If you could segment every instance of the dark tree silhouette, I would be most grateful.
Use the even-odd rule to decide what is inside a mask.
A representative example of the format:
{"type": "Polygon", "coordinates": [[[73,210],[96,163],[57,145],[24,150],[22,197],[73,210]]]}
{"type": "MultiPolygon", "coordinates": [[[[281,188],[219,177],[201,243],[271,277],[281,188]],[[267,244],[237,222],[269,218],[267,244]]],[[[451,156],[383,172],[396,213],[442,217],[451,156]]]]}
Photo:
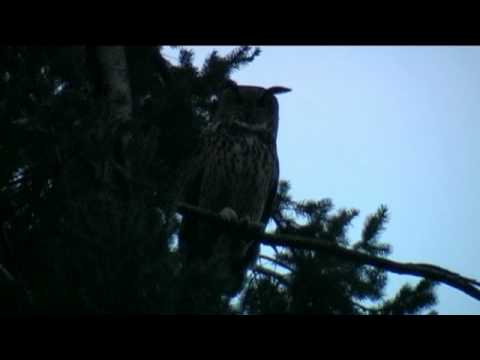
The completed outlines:
{"type": "MultiPolygon", "coordinates": [[[[260,50],[241,46],[223,58],[213,51],[200,70],[193,65],[193,52],[180,49],[178,65],[168,63],[158,47],[10,47],[0,48],[0,265],[0,311],[22,313],[42,312],[109,313],[238,313],[417,314],[430,309],[435,302],[432,282],[424,279],[416,286],[405,285],[393,299],[386,298],[384,292],[387,276],[384,268],[365,263],[346,261],[334,254],[313,249],[283,246],[264,254],[252,270],[241,296],[235,299],[224,296],[216,287],[215,272],[199,282],[195,270],[187,268],[175,245],[179,222],[176,198],[179,191],[184,163],[195,150],[200,130],[210,121],[215,110],[217,95],[227,86],[231,73],[254,60],[260,50]]],[[[361,240],[350,245],[346,231],[357,210],[339,210],[334,214],[331,200],[296,202],[289,197],[287,182],[282,182],[272,218],[276,236],[293,235],[329,241],[333,245],[383,259],[391,252],[389,246],[379,242],[378,237],[388,217],[384,206],[366,220],[361,240]]]]}

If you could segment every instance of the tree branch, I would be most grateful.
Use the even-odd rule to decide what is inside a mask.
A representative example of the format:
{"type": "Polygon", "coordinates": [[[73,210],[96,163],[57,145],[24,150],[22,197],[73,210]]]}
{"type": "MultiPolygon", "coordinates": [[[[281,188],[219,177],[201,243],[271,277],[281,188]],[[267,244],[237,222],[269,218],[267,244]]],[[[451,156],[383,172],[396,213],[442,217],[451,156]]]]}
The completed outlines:
{"type": "Polygon", "coordinates": [[[0,273],[4,279],[5,277],[5,279],[10,282],[14,282],[15,280],[14,278],[6,268],[1,264],[0,265],[0,273]]]}
{"type": "Polygon", "coordinates": [[[255,266],[252,270],[255,272],[260,273],[267,276],[272,277],[278,281],[281,284],[285,286],[289,286],[290,282],[283,276],[277,273],[276,272],[261,266],[255,266]]]}
{"type": "Polygon", "coordinates": [[[259,258],[267,260],[290,271],[293,272],[294,270],[294,268],[283,262],[279,260],[268,256],[262,255],[260,255],[259,258]]]}
{"type": "Polygon", "coordinates": [[[22,296],[25,301],[26,301],[28,305],[32,305],[33,303],[31,294],[29,290],[17,279],[1,264],[0,265],[0,283],[4,280],[11,285],[13,285],[13,291],[20,292],[22,292],[22,296]]]}
{"type": "Polygon", "coordinates": [[[198,216],[203,218],[207,221],[236,230],[243,232],[259,239],[262,244],[282,246],[296,249],[300,249],[316,251],[322,251],[343,260],[366,265],[370,265],[379,268],[395,273],[417,276],[444,283],[461,291],[480,301],[480,283],[476,280],[467,278],[458,274],[434,265],[419,263],[402,263],[370,255],[333,244],[329,241],[316,238],[310,238],[288,235],[277,235],[264,232],[264,226],[260,224],[243,224],[233,221],[224,220],[221,216],[216,213],[184,203],[178,203],[178,209],[181,214],[186,214],[198,216]]]}
{"type": "Polygon", "coordinates": [[[379,311],[376,309],[369,308],[365,306],[364,306],[357,302],[353,302],[354,307],[355,306],[362,311],[363,311],[368,314],[374,314],[379,311]]]}

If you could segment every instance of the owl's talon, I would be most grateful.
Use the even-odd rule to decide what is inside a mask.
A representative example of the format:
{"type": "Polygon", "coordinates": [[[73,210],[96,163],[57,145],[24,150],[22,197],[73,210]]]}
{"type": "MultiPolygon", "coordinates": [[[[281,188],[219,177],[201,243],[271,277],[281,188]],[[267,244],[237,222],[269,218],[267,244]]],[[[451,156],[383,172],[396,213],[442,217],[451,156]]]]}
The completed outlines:
{"type": "Polygon", "coordinates": [[[231,208],[230,207],[226,207],[222,209],[219,214],[222,218],[223,219],[230,222],[234,221],[238,221],[238,216],[236,212],[231,208]]]}
{"type": "Polygon", "coordinates": [[[244,225],[248,227],[252,222],[251,216],[247,215],[243,217],[239,220],[239,224],[244,225]]]}

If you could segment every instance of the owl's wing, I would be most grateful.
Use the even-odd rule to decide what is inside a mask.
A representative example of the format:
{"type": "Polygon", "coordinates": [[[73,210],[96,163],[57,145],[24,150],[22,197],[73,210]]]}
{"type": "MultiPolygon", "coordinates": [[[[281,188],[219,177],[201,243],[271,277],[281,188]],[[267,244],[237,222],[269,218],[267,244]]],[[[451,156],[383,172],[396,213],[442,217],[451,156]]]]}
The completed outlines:
{"type": "Polygon", "coordinates": [[[279,163],[278,158],[275,154],[274,159],[272,175],[271,184],[267,198],[265,204],[263,213],[261,218],[261,222],[266,226],[272,213],[277,193],[278,184],[279,180],[279,163]]]}

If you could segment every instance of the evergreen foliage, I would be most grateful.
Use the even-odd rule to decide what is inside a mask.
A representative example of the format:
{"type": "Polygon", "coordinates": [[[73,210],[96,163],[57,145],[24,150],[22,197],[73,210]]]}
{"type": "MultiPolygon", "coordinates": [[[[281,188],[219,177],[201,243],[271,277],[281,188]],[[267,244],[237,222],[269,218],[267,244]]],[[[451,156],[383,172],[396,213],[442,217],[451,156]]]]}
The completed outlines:
{"type": "MultiPolygon", "coordinates": [[[[10,47],[0,48],[0,265],[0,311],[10,313],[176,313],[180,312],[261,314],[268,313],[387,314],[415,314],[428,309],[435,303],[432,283],[424,280],[415,287],[406,284],[393,299],[386,299],[383,292],[387,279],[383,270],[339,261],[333,257],[310,251],[279,249],[274,259],[288,270],[279,272],[273,265],[271,273],[254,270],[238,304],[207,289],[195,289],[197,273],[182,268],[183,262],[175,247],[175,234],[179,227],[174,202],[183,161],[194,151],[199,131],[209,120],[215,109],[217,95],[227,85],[231,72],[253,61],[260,50],[242,46],[223,58],[213,51],[200,70],[193,65],[194,53],[181,49],[178,66],[168,63],[158,47],[131,47],[126,49],[130,83],[133,99],[133,121],[123,125],[114,120],[103,95],[104,89],[93,49],[81,47],[10,47]],[[127,131],[132,139],[125,148],[120,140],[127,131]],[[185,305],[185,294],[195,294],[185,305]],[[366,300],[374,304],[368,307],[361,302],[366,300]]],[[[288,183],[282,182],[273,219],[278,233],[325,238],[344,247],[350,245],[345,232],[358,210],[341,210],[332,215],[333,204],[330,200],[295,202],[288,195],[288,183]]],[[[378,236],[388,218],[386,207],[381,208],[366,220],[361,240],[350,246],[368,254],[386,256],[390,253],[389,245],[378,242],[378,236]]],[[[215,288],[215,274],[211,274],[212,288],[215,288]]]]}
{"type": "MultiPolygon", "coordinates": [[[[284,249],[275,251],[275,259],[268,259],[274,267],[280,270],[273,274],[261,272],[253,274],[251,284],[245,292],[242,303],[244,313],[262,314],[266,313],[321,314],[416,314],[434,305],[436,301],[433,292],[433,283],[424,279],[414,289],[409,285],[404,285],[393,299],[385,299],[384,291],[387,281],[386,271],[370,266],[340,261],[333,256],[309,250],[284,249]],[[365,301],[373,305],[366,306],[365,301]]],[[[277,234],[297,235],[325,240],[375,256],[386,256],[390,254],[390,245],[379,242],[378,238],[388,219],[387,208],[383,205],[373,214],[367,218],[363,227],[362,238],[351,245],[346,234],[351,221],[360,213],[355,209],[341,209],[332,215],[333,205],[331,200],[296,202],[291,199],[288,193],[290,187],[288,182],[282,181],[279,187],[279,205],[273,217],[277,234]]]]}

